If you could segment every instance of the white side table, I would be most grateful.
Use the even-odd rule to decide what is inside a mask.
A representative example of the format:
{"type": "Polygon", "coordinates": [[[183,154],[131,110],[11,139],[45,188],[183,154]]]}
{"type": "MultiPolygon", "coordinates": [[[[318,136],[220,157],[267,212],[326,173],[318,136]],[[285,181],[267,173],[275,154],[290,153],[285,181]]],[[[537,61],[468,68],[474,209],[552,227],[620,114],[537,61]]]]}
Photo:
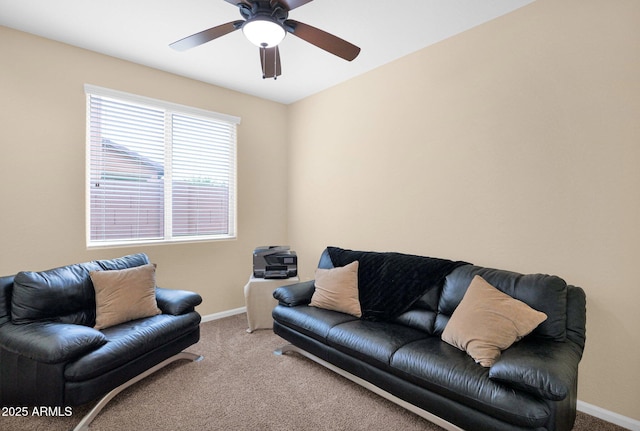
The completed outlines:
{"type": "Polygon", "coordinates": [[[277,305],[277,301],[273,297],[273,291],[278,287],[298,283],[300,277],[293,277],[285,279],[272,279],[256,278],[251,276],[248,282],[244,287],[245,300],[247,312],[248,327],[247,332],[250,333],[257,329],[271,329],[273,326],[272,309],[277,305]]]}

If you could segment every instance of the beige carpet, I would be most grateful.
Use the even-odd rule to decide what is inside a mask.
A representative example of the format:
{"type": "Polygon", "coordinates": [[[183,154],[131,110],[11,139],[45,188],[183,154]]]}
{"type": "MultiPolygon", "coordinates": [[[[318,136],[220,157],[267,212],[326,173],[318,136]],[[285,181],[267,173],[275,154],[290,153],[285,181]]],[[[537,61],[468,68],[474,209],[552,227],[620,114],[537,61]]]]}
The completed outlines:
{"type": "MultiPolygon", "coordinates": [[[[436,431],[440,428],[296,354],[277,356],[271,352],[286,343],[269,330],[260,330],[250,334],[246,332],[246,316],[243,314],[216,321],[202,324],[201,342],[187,350],[206,356],[202,362],[194,363],[180,360],[124,391],[113,400],[94,421],[90,429],[95,431],[168,430],[247,430],[256,431],[283,430],[416,431],[436,431]]],[[[72,417],[38,417],[16,418],[0,417],[0,431],[24,431],[34,430],[51,431],[71,430],[92,406],[74,407],[72,417]]],[[[617,431],[621,428],[580,413],[574,430],[583,431],[591,430],[617,431]]]]}

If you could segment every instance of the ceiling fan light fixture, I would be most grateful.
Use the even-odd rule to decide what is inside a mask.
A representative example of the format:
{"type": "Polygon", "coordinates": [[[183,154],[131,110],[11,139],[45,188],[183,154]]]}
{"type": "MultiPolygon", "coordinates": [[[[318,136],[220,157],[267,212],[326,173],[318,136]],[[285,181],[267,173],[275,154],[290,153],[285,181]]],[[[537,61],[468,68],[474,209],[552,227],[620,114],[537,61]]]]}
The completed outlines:
{"type": "Polygon", "coordinates": [[[282,25],[266,17],[258,16],[246,21],[242,28],[244,35],[250,42],[259,47],[269,48],[277,46],[284,38],[286,34],[286,32],[282,25]]]}

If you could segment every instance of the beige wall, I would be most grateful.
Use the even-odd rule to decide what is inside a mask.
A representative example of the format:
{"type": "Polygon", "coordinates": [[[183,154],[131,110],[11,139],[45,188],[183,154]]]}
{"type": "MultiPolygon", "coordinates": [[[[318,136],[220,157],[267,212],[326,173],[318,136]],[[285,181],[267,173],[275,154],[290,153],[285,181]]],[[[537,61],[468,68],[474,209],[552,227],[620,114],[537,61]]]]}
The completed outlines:
{"type": "Polygon", "coordinates": [[[0,27],[0,62],[0,275],[143,251],[158,263],[159,285],[197,290],[206,300],[199,309],[204,315],[243,306],[242,286],[251,270],[251,250],[258,245],[289,243],[299,253],[302,278],[311,278],[321,250],[328,244],[361,249],[390,250],[467,260],[477,264],[525,272],[552,272],[585,289],[588,297],[588,342],[581,368],[579,399],[640,421],[637,407],[640,402],[640,319],[636,309],[640,299],[635,270],[640,262],[640,49],[640,3],[634,0],[539,0],[529,6],[288,107],[111,58],[0,27]],[[92,84],[239,116],[239,239],[232,241],[87,251],[84,237],[85,83],[92,84]]]}
{"type": "Polygon", "coordinates": [[[140,251],[145,252],[158,264],[158,285],[194,290],[202,294],[205,303],[198,310],[204,315],[244,306],[243,286],[251,272],[251,253],[255,246],[287,242],[286,208],[287,203],[286,176],[287,152],[286,130],[287,106],[252,97],[8,29],[0,27],[0,132],[0,275],[11,274],[21,270],[38,270],[99,258],[109,258],[140,251]],[[94,250],[88,251],[85,246],[85,96],[83,87],[86,83],[242,117],[238,132],[238,240],[230,241],[94,250]]]}
{"type": "Polygon", "coordinates": [[[640,3],[635,0],[538,0],[531,5],[290,106],[290,185],[289,240],[299,254],[302,278],[311,278],[319,256],[326,244],[359,249],[388,250],[467,260],[481,265],[526,272],[554,273],[585,289],[588,299],[587,347],[580,371],[579,400],[640,420],[640,331],[638,273],[640,248],[640,3]]]}

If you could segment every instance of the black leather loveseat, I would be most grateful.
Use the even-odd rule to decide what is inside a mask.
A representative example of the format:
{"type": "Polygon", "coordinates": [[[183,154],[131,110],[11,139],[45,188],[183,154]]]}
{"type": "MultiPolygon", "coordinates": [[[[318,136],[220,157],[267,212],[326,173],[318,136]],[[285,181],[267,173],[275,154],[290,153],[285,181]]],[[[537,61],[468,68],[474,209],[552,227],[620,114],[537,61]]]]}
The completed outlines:
{"type": "MultiPolygon", "coordinates": [[[[449,430],[570,430],[575,421],[578,367],[585,343],[585,296],[582,289],[567,285],[560,277],[538,274],[526,275],[468,264],[394,253],[360,252],[329,247],[321,255],[319,269],[344,268],[355,261],[359,262],[357,273],[361,316],[309,305],[316,290],[317,280],[277,288],[273,296],[280,302],[273,311],[274,332],[291,343],[275,353],[295,351],[317,362],[449,430]],[[546,319],[528,335],[522,334],[490,364],[481,365],[468,353],[442,340],[447,325],[453,326],[455,309],[471,311],[470,316],[481,308],[468,302],[466,294],[480,277],[498,290],[528,305],[528,314],[543,312],[546,319]]],[[[457,313],[455,325],[466,317],[457,313]]]]}
{"type": "MultiPolygon", "coordinates": [[[[77,429],[85,428],[108,401],[123,389],[170,362],[179,359],[198,360],[199,356],[182,351],[199,340],[201,316],[194,309],[203,300],[197,293],[155,287],[155,265],[151,265],[146,254],[135,254],[116,259],[95,261],[62,267],[40,272],[21,272],[12,276],[0,277],[0,406],[76,406],[104,397],[81,423],[77,429]],[[105,289],[112,289],[112,285],[125,295],[124,300],[135,315],[115,317],[125,322],[109,321],[110,315],[119,304],[113,301],[107,305],[111,307],[98,310],[102,328],[97,330],[97,294],[92,279],[98,271],[105,289]],[[139,284],[147,295],[142,304],[134,297],[139,284]],[[138,317],[146,304],[151,307],[147,317],[138,317]]],[[[111,294],[117,290],[100,290],[100,297],[111,294]]]]}

